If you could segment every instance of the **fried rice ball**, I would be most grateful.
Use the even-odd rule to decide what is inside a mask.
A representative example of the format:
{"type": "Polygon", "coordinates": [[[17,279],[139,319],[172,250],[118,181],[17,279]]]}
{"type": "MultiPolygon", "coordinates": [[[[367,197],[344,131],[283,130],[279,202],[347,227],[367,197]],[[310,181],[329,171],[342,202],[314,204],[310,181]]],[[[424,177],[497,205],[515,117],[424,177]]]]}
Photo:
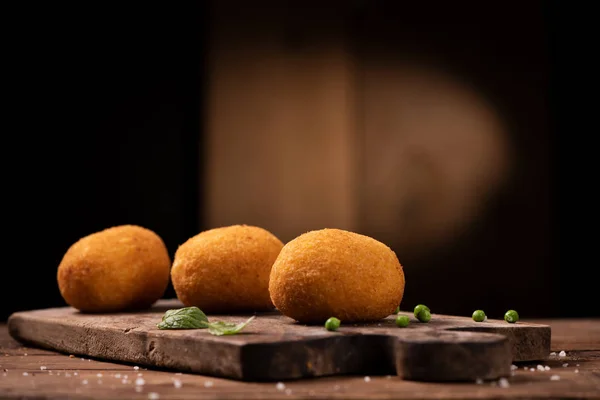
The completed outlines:
{"type": "Polygon", "coordinates": [[[58,267],[57,278],[61,295],[69,305],[83,312],[112,312],[147,308],[163,295],[169,282],[170,258],[163,240],[151,230],[136,225],[123,225],[109,228],[89,235],[80,239],[69,248],[58,267]]]}
{"type": "Polygon", "coordinates": [[[280,253],[271,270],[269,289],[271,298],[275,306],[285,315],[303,323],[322,323],[332,316],[344,322],[362,322],[379,320],[390,315],[400,304],[404,293],[405,279],[402,267],[393,251],[386,245],[370,237],[347,231],[336,229],[324,229],[304,233],[286,244],[280,253]]]}
{"type": "Polygon", "coordinates": [[[176,250],[170,278],[178,298],[185,306],[196,306],[205,312],[229,312],[249,310],[256,311],[273,309],[268,290],[269,278],[272,265],[283,246],[282,242],[271,233],[261,227],[242,225],[234,225],[204,231],[189,239],[176,250]]]}

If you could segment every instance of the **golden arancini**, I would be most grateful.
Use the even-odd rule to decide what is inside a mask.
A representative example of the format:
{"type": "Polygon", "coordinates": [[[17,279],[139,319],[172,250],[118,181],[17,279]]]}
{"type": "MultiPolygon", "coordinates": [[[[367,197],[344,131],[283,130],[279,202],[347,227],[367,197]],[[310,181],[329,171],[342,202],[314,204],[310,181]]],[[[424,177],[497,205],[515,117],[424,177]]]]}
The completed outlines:
{"type": "Polygon", "coordinates": [[[390,315],[399,305],[403,296],[405,284],[403,269],[394,252],[386,245],[370,237],[347,231],[336,229],[324,229],[304,233],[286,244],[277,258],[271,270],[269,289],[273,304],[285,315],[303,323],[322,323],[332,316],[346,322],[376,321],[390,315]]]}
{"type": "Polygon", "coordinates": [[[110,228],[85,236],[72,245],[65,254],[58,268],[57,277],[60,292],[65,301],[73,307],[85,312],[99,312],[120,311],[145,308],[151,305],[163,295],[169,282],[170,258],[163,240],[154,231],[135,225],[123,225],[110,228]]]}
{"type": "Polygon", "coordinates": [[[171,279],[178,298],[186,306],[196,306],[206,312],[228,312],[248,310],[264,310],[273,309],[268,290],[270,272],[272,265],[283,246],[282,242],[271,233],[260,227],[241,225],[234,225],[204,231],[189,239],[177,249],[171,271],[171,279]]]}

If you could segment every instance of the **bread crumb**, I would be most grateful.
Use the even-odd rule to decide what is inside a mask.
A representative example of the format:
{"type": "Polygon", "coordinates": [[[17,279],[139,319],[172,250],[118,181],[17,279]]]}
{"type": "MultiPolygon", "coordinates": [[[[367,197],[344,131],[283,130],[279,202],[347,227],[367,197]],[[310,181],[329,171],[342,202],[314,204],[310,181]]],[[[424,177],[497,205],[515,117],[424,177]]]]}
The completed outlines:
{"type": "Polygon", "coordinates": [[[549,380],[556,381],[560,380],[560,376],[558,375],[553,375],[549,378],[551,379],[549,380]]]}

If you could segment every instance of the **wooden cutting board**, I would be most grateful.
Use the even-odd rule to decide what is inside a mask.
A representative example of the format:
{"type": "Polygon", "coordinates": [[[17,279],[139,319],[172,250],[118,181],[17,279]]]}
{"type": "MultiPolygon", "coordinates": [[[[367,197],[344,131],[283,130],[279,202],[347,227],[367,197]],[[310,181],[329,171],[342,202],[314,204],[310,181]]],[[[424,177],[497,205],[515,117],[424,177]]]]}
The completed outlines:
{"type": "MultiPolygon", "coordinates": [[[[408,328],[397,328],[393,315],[377,323],[344,325],[336,332],[329,332],[321,325],[302,325],[277,312],[261,313],[240,334],[229,336],[213,336],[206,330],[159,330],[156,326],[166,310],[183,307],[177,300],[161,300],[151,309],[144,312],[105,314],[84,314],[67,307],[13,313],[8,320],[10,335],[22,342],[66,353],[139,365],[243,380],[272,381],[341,374],[388,375],[395,374],[407,380],[442,381],[458,381],[497,378],[510,375],[512,362],[546,359],[549,355],[551,331],[549,326],[526,323],[509,324],[501,319],[477,323],[470,318],[432,314],[430,323],[419,323],[410,312],[411,322],[408,328]]],[[[249,315],[208,315],[211,321],[243,322],[249,315]]]]}

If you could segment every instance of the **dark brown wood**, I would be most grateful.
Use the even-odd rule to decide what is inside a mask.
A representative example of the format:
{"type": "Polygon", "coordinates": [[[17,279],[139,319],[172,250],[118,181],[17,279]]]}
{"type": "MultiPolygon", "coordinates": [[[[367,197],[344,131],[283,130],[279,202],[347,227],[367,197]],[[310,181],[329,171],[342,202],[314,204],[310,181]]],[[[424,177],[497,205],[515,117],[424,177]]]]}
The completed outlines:
{"type": "MultiPolygon", "coordinates": [[[[509,375],[511,362],[516,361],[544,359],[550,353],[550,328],[546,325],[525,323],[509,324],[504,321],[489,320],[483,323],[476,323],[469,318],[434,315],[429,323],[412,322],[408,328],[401,329],[395,326],[393,315],[378,323],[345,325],[337,332],[329,332],[321,326],[302,325],[276,312],[260,314],[241,334],[232,336],[212,336],[205,330],[159,330],[156,326],[165,310],[183,306],[175,300],[161,300],[150,310],[144,312],[109,314],[83,314],[67,307],[14,313],[7,324],[11,335],[22,342],[68,353],[141,365],[243,380],[271,381],[344,374],[395,375],[408,380],[437,381],[472,381],[476,379],[494,379],[509,375]]],[[[243,321],[249,315],[211,316],[212,320],[243,321]]]]}
{"type": "MultiPolygon", "coordinates": [[[[6,325],[0,325],[0,398],[17,399],[149,399],[151,393],[156,393],[160,399],[313,399],[496,399],[562,399],[566,398],[589,399],[600,399],[600,351],[573,351],[570,346],[577,347],[582,340],[587,340],[587,329],[600,329],[600,320],[569,321],[547,320],[553,332],[557,331],[559,337],[569,338],[560,347],[568,353],[565,357],[551,357],[543,361],[516,363],[518,367],[507,379],[508,387],[502,387],[497,380],[481,382],[445,383],[435,383],[403,380],[395,376],[375,376],[353,375],[286,381],[284,387],[273,382],[246,382],[184,373],[141,368],[137,371],[132,364],[118,364],[74,357],[55,352],[24,346],[10,337],[6,325]],[[544,371],[535,370],[538,364],[552,368],[544,371]],[[144,385],[136,385],[136,378],[144,379],[144,385]],[[550,380],[553,375],[559,376],[561,380],[550,380]],[[175,382],[181,383],[181,387],[176,387],[175,382]]],[[[590,347],[600,348],[600,337],[596,337],[590,347]]]]}

